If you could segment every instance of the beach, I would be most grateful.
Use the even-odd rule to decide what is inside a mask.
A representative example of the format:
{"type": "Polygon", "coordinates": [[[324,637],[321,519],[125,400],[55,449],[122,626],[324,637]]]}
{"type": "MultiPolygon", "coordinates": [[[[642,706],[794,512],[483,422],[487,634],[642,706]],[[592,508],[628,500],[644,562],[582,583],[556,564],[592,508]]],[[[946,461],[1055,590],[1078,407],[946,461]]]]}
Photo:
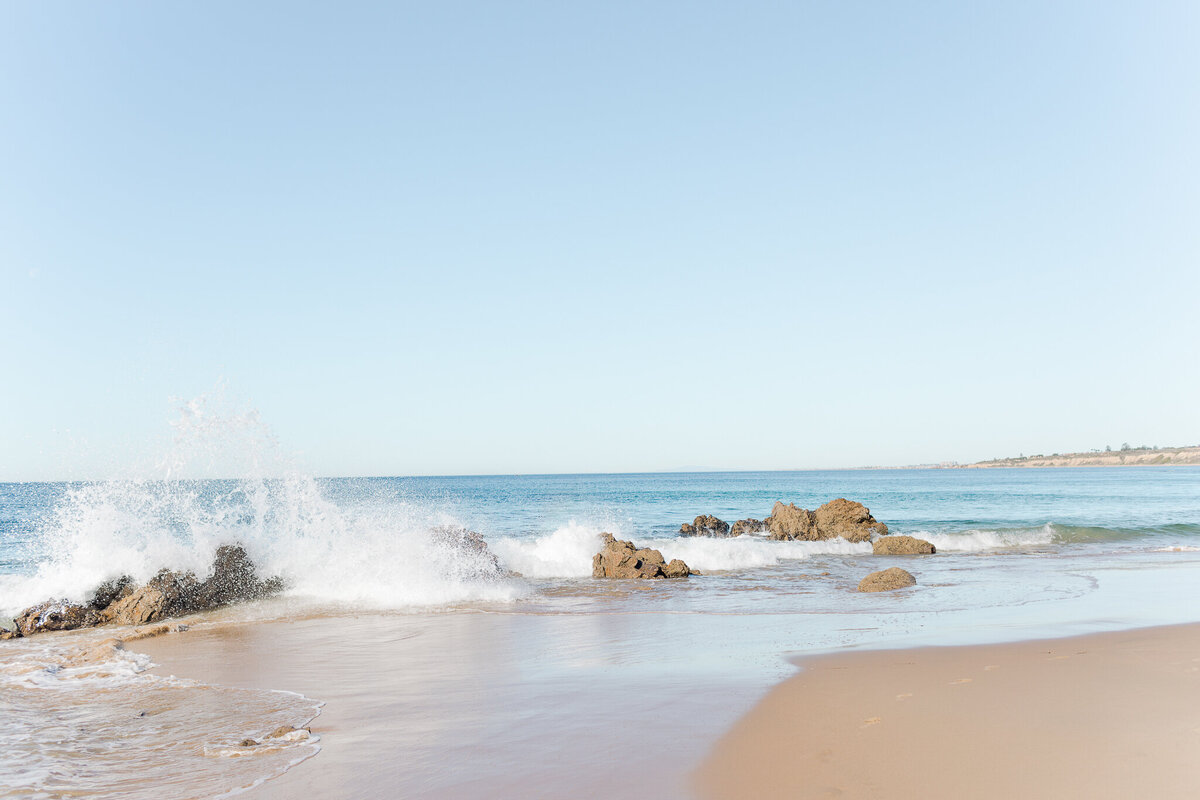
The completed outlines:
{"type": "Polygon", "coordinates": [[[1147,725],[1172,737],[1166,746],[1124,764],[1169,797],[1172,754],[1191,745],[1188,676],[1171,676],[1187,652],[1168,644],[1142,653],[1150,665],[1131,675],[1121,637],[1193,629],[1156,627],[1194,623],[1200,576],[1200,473],[1192,467],[1138,469],[722,473],[393,479],[244,478],[234,481],[0,485],[7,559],[0,577],[0,603],[8,617],[48,596],[84,602],[100,581],[123,574],[142,584],[164,566],[216,581],[220,547],[234,541],[279,594],[168,619],[166,631],[151,637],[125,623],[45,633],[0,642],[0,741],[14,766],[0,773],[0,797],[250,797],[599,798],[771,796],[767,775],[789,796],[794,782],[870,797],[888,774],[928,762],[912,779],[916,797],[960,790],[969,754],[986,753],[1002,766],[1025,762],[1030,750],[993,737],[1017,729],[1059,781],[1147,725]],[[774,540],[763,530],[732,537],[687,532],[701,511],[728,521],[763,518],[780,499],[811,509],[840,496],[864,500],[894,542],[911,535],[937,548],[926,555],[880,555],[868,539],[774,540]],[[609,531],[689,565],[691,578],[637,580],[593,577],[593,559],[609,531]],[[916,585],[876,594],[856,591],[865,574],[892,568],[909,571],[916,585]],[[800,756],[811,743],[838,742],[818,749],[820,774],[800,756]]]}
{"type": "Polygon", "coordinates": [[[802,673],[776,688],[717,743],[692,783],[700,798],[980,798],[1192,798],[1200,791],[1200,625],[1182,625],[1068,638],[984,646],[909,649],[829,655],[801,660],[802,673]]]}

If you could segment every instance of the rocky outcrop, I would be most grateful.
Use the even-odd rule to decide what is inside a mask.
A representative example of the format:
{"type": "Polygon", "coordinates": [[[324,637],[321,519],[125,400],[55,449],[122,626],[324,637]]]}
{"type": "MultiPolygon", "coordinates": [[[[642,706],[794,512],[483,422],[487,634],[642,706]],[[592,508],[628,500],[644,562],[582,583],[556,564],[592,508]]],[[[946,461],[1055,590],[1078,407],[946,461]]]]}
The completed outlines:
{"type": "Polygon", "coordinates": [[[730,535],[730,525],[714,516],[708,515],[696,516],[692,524],[685,523],[681,526],[679,536],[696,536],[725,537],[730,535]]]}
{"type": "Polygon", "coordinates": [[[770,534],[770,538],[774,540],[816,540],[822,537],[817,534],[815,516],[813,512],[796,506],[792,504],[785,504],[780,501],[775,503],[771,515],[766,521],[770,534]]]}
{"type": "Polygon", "coordinates": [[[739,520],[734,523],[730,532],[730,537],[734,537],[746,534],[759,534],[767,531],[767,522],[757,519],[749,518],[747,519],[739,520]]]}
{"type": "Polygon", "coordinates": [[[593,557],[593,578],[637,579],[678,578],[687,577],[691,572],[685,563],[677,558],[666,564],[660,551],[648,548],[636,548],[631,541],[617,540],[611,533],[603,533],[603,549],[593,557]]]}
{"type": "Polygon", "coordinates": [[[873,544],[873,552],[877,555],[923,555],[936,553],[936,547],[928,541],[905,535],[889,535],[876,540],[873,544]]]}
{"type": "Polygon", "coordinates": [[[492,553],[482,535],[465,527],[454,525],[443,525],[430,529],[430,535],[433,540],[455,551],[480,556],[488,560],[492,567],[499,573],[505,572],[496,556],[492,553]]]}
{"type": "Polygon", "coordinates": [[[777,501],[767,522],[771,540],[824,540],[840,537],[852,542],[868,541],[875,535],[887,535],[887,525],[877,521],[861,503],[838,498],[811,511],[777,501]]]}
{"type": "Polygon", "coordinates": [[[14,620],[17,634],[27,636],[45,631],[64,630],[107,624],[136,626],[158,621],[171,616],[207,610],[233,603],[259,599],[279,592],[283,587],[280,578],[260,579],[253,563],[241,545],[225,545],[216,550],[210,576],[199,582],[192,573],[162,570],[144,585],[138,587],[128,575],[105,583],[93,591],[86,606],[51,600],[25,610],[14,620]]]}
{"type": "Polygon", "coordinates": [[[916,585],[916,580],[912,574],[898,567],[893,567],[888,569],[872,573],[863,578],[856,590],[860,592],[876,592],[889,591],[916,585]]]}
{"type": "Polygon", "coordinates": [[[842,498],[838,498],[817,508],[814,513],[817,527],[824,540],[838,536],[853,542],[869,541],[873,535],[886,535],[888,530],[886,525],[877,521],[863,504],[842,498]]]}

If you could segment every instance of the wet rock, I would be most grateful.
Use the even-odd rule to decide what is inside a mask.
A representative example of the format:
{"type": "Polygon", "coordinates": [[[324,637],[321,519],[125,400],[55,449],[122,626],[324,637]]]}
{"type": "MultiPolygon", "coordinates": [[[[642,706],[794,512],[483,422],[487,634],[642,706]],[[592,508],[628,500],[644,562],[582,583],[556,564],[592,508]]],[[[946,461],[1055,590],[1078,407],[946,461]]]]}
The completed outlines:
{"type": "Polygon", "coordinates": [[[247,738],[242,740],[238,744],[239,747],[255,747],[260,743],[256,740],[251,738],[247,738]]]}
{"type": "Polygon", "coordinates": [[[105,609],[114,602],[127,596],[133,592],[136,587],[135,581],[129,575],[125,575],[105,582],[95,589],[88,601],[88,605],[94,609],[99,610],[105,609]]]}
{"type": "Polygon", "coordinates": [[[648,578],[686,577],[690,572],[682,561],[674,560],[668,565],[659,551],[647,548],[636,548],[631,541],[618,540],[609,533],[603,533],[604,543],[602,550],[593,557],[593,578],[639,579],[648,578]],[[666,574],[669,568],[672,574],[666,574]]]}
{"type": "Polygon", "coordinates": [[[190,610],[205,610],[234,603],[258,600],[282,590],[282,581],[277,578],[265,581],[259,578],[255,565],[241,545],[223,545],[216,550],[211,570],[211,576],[197,586],[189,599],[190,610]]]}
{"type": "Polygon", "coordinates": [[[936,547],[930,542],[910,536],[900,535],[889,535],[876,540],[873,545],[873,552],[877,555],[903,555],[932,554],[936,553],[936,547]]]}
{"type": "Polygon", "coordinates": [[[268,739],[293,738],[306,738],[312,732],[306,728],[299,728],[289,725],[284,725],[279,727],[263,738],[268,739]]]}
{"type": "Polygon", "coordinates": [[[19,630],[11,630],[4,628],[0,628],[0,641],[18,638],[22,635],[19,630]]]}
{"type": "Polygon", "coordinates": [[[757,519],[750,518],[739,520],[734,523],[730,532],[730,537],[734,537],[746,534],[757,534],[766,532],[768,528],[767,522],[757,519]]]}
{"type": "Polygon", "coordinates": [[[889,591],[916,585],[916,580],[912,574],[898,567],[893,567],[882,571],[872,573],[863,578],[856,589],[860,592],[876,592],[889,591]]]}
{"type": "Polygon", "coordinates": [[[101,612],[104,621],[116,624],[136,626],[158,621],[166,617],[189,612],[198,608],[195,602],[198,585],[193,574],[174,572],[164,569],[145,585],[137,588],[101,612]]]}
{"type": "Polygon", "coordinates": [[[101,622],[100,613],[87,606],[55,600],[50,600],[27,609],[14,619],[14,625],[21,636],[28,636],[47,631],[69,630],[95,626],[101,622]]]}
{"type": "Polygon", "coordinates": [[[487,559],[497,572],[504,572],[497,557],[492,553],[482,535],[464,527],[453,525],[444,525],[430,529],[431,539],[461,552],[478,555],[487,559]]]}
{"type": "Polygon", "coordinates": [[[769,538],[776,540],[816,540],[820,538],[817,532],[814,512],[796,506],[792,504],[785,504],[780,501],[775,503],[770,516],[766,521],[769,532],[769,538]]]}
{"type": "Polygon", "coordinates": [[[123,641],[135,641],[143,639],[156,637],[170,633],[172,630],[171,626],[164,624],[146,628],[138,628],[123,637],[123,641]]]}
{"type": "Polygon", "coordinates": [[[888,530],[886,525],[877,521],[863,504],[842,498],[838,498],[817,508],[814,513],[816,524],[823,540],[839,536],[853,542],[869,541],[873,535],[886,535],[888,530]]]}
{"type": "Polygon", "coordinates": [[[696,517],[692,524],[684,523],[680,529],[680,536],[696,536],[725,537],[729,535],[730,527],[728,523],[710,515],[701,515],[696,517]]]}

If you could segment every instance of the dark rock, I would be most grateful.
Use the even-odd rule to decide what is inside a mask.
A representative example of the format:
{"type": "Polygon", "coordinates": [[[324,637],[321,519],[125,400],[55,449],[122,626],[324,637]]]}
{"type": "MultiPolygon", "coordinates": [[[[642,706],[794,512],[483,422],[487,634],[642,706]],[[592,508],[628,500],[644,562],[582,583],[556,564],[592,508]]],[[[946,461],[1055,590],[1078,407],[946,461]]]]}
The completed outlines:
{"type": "Polygon", "coordinates": [[[757,534],[767,532],[768,526],[766,522],[758,519],[749,518],[734,522],[729,534],[730,537],[735,537],[746,534],[757,534]]]}
{"type": "Polygon", "coordinates": [[[163,569],[145,585],[137,588],[100,612],[105,622],[136,626],[158,621],[164,618],[197,610],[196,597],[199,586],[193,574],[176,572],[163,569]]]}
{"type": "Polygon", "coordinates": [[[912,574],[898,567],[893,567],[888,569],[872,573],[863,578],[856,589],[860,592],[876,592],[889,591],[916,585],[916,580],[912,574]]]}
{"type": "Polygon", "coordinates": [[[258,745],[260,743],[256,740],[251,738],[247,738],[240,741],[238,746],[243,747],[253,747],[258,745]]]}
{"type": "Polygon", "coordinates": [[[637,579],[649,578],[686,577],[690,572],[682,561],[674,560],[668,565],[659,551],[647,548],[638,549],[629,541],[618,540],[609,533],[604,533],[604,547],[593,557],[593,577],[598,578],[637,579]]]}
{"type": "Polygon", "coordinates": [[[215,554],[210,577],[197,586],[190,600],[191,610],[205,610],[234,603],[261,599],[282,589],[282,582],[277,578],[270,581],[264,581],[258,577],[256,567],[241,545],[225,545],[218,548],[215,554]]]}
{"type": "Polygon", "coordinates": [[[62,601],[50,600],[27,609],[13,620],[17,631],[22,636],[28,636],[47,631],[68,630],[95,626],[101,622],[100,615],[96,610],[84,605],[73,604],[62,601]]]}
{"type": "Polygon", "coordinates": [[[873,543],[873,552],[877,555],[899,555],[932,554],[936,553],[936,547],[930,542],[910,536],[896,535],[889,535],[880,538],[873,543]]]}
{"type": "Polygon", "coordinates": [[[498,572],[504,571],[497,558],[490,550],[482,535],[476,532],[460,526],[450,525],[443,525],[431,529],[430,533],[433,540],[443,544],[455,550],[485,557],[498,572]]]}
{"type": "Polygon", "coordinates": [[[729,524],[711,515],[696,516],[692,524],[684,523],[680,530],[680,536],[696,536],[725,537],[729,535],[730,528],[729,524]]]}
{"type": "Polygon", "coordinates": [[[136,584],[130,576],[125,575],[115,579],[104,582],[94,590],[88,602],[89,606],[96,610],[103,610],[117,600],[127,596],[136,588],[136,584]]]}

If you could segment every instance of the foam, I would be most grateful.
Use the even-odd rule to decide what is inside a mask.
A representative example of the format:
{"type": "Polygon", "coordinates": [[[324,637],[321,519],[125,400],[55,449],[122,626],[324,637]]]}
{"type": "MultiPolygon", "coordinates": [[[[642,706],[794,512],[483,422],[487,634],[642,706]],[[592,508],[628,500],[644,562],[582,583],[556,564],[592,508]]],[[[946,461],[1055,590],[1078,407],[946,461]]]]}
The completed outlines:
{"type": "Polygon", "coordinates": [[[979,552],[1048,545],[1058,541],[1056,529],[1052,522],[1040,527],[1023,529],[968,530],[954,533],[917,531],[910,535],[929,541],[941,552],[979,552]]]}

